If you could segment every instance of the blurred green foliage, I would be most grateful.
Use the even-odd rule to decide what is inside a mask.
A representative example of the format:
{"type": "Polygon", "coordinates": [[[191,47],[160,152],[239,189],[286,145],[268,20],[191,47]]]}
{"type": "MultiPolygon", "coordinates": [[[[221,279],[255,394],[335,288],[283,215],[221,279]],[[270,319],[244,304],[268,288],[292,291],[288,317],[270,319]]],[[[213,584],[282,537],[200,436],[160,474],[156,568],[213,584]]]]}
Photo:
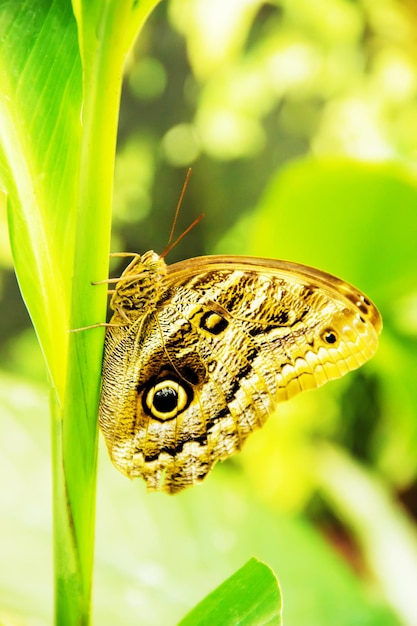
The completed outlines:
{"type": "MultiPolygon", "coordinates": [[[[241,455],[216,468],[205,484],[175,498],[146,494],[142,485],[118,476],[103,453],[99,478],[95,612],[96,624],[174,624],[201,598],[254,554],[272,565],[282,585],[285,622],[301,626],[416,625],[417,613],[412,591],[417,585],[417,400],[415,378],[417,367],[417,186],[415,173],[417,145],[417,14],[413,0],[288,0],[265,2],[258,0],[165,0],[154,11],[127,64],[121,111],[115,178],[113,251],[164,249],[187,166],[194,166],[177,227],[178,233],[203,212],[207,217],[170,253],[169,261],[212,252],[273,256],[314,265],[356,284],[377,303],[385,323],[378,355],[359,372],[279,407],[278,414],[250,439],[241,455]]],[[[50,565],[46,538],[50,529],[47,454],[48,425],[42,360],[11,270],[7,242],[0,237],[0,292],[4,321],[0,328],[2,420],[1,475],[8,479],[0,497],[0,559],[14,566],[2,569],[0,584],[0,623],[15,614],[37,615],[39,623],[48,623],[50,565]]]]}

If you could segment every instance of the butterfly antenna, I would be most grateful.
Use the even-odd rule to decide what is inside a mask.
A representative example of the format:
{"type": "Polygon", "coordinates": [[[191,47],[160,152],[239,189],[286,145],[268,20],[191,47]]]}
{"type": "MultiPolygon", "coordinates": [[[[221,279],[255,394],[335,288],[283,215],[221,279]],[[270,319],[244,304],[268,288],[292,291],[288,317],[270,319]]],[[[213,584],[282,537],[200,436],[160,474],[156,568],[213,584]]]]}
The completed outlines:
{"type": "Polygon", "coordinates": [[[177,221],[179,213],[192,170],[189,167],[188,169],[178,201],[168,241],[163,251],[160,255],[160,258],[164,258],[179,242],[182,238],[190,232],[201,220],[205,216],[203,214],[196,218],[190,226],[172,243],[172,241],[177,221]]]}
{"type": "Polygon", "coordinates": [[[182,240],[182,238],[188,234],[204,217],[204,214],[201,214],[201,215],[197,217],[177,239],[171,244],[166,246],[166,247],[161,254],[160,257],[163,258],[182,240]]]}

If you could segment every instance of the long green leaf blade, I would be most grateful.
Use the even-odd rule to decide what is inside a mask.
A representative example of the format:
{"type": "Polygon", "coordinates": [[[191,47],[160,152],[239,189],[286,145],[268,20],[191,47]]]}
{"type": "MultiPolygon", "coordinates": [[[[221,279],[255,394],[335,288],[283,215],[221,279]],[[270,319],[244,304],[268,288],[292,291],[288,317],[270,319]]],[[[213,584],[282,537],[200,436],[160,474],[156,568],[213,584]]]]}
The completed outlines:
{"type": "Polygon", "coordinates": [[[3,3],[0,7],[0,78],[2,89],[0,104],[0,179],[9,196],[9,219],[10,237],[18,280],[42,347],[50,375],[62,399],[64,389],[70,292],[66,287],[71,280],[72,256],[74,244],[75,207],[78,193],[78,170],[81,130],[80,118],[81,100],[81,71],[76,32],[70,4],[66,2],[43,0],[35,3],[30,0],[19,0],[13,3],[3,3]]]}

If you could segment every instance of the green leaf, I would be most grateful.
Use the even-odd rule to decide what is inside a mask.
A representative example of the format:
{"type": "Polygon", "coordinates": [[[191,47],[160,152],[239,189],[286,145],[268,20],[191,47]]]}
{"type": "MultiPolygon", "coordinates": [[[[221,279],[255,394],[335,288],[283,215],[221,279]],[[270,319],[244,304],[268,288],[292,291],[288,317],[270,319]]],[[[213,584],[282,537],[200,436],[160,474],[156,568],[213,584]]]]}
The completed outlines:
{"type": "Polygon", "coordinates": [[[278,626],[282,623],[281,618],[281,596],[277,580],[273,572],[268,566],[254,558],[252,558],[203,600],[180,622],[179,626],[205,625],[222,624],[222,626],[234,626],[238,624],[244,626],[274,625],[278,626]]]}
{"type": "Polygon", "coordinates": [[[75,24],[69,2],[18,0],[0,5],[0,78],[2,86],[2,97],[0,103],[0,179],[9,196],[9,229],[16,271],[22,293],[29,311],[44,353],[50,376],[62,398],[65,382],[71,283],[77,202],[81,130],[80,119],[81,97],[81,72],[75,24]]]}
{"type": "Polygon", "coordinates": [[[107,277],[114,162],[119,105],[124,60],[134,37],[157,0],[111,0],[106,2],[74,1],[78,26],[69,0],[17,0],[0,4],[0,76],[3,96],[0,102],[0,179],[9,196],[9,230],[16,270],[21,290],[41,344],[53,389],[51,397],[53,445],[56,589],[56,619],[58,623],[73,624],[87,623],[89,619],[94,538],[95,488],[97,443],[97,415],[104,328],[70,334],[69,330],[103,322],[106,314],[106,287],[93,287],[92,282],[107,277]]]}

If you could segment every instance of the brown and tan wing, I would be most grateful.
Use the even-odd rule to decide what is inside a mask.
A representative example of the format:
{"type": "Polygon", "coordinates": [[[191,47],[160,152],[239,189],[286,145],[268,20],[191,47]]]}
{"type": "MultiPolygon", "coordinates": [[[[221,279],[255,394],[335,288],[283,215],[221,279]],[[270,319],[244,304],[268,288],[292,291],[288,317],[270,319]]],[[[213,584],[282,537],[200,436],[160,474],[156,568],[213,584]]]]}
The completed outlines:
{"type": "Polygon", "coordinates": [[[360,366],[375,353],[382,324],[378,310],[363,294],[349,284],[323,272],[301,265],[273,260],[242,257],[199,257],[168,266],[162,297],[155,310],[128,327],[108,328],[106,341],[100,421],[113,461],[121,471],[131,477],[142,476],[150,489],[158,489],[173,493],[202,480],[215,463],[237,452],[250,433],[263,424],[278,402],[288,399],[304,390],[313,389],[360,366]]]}

